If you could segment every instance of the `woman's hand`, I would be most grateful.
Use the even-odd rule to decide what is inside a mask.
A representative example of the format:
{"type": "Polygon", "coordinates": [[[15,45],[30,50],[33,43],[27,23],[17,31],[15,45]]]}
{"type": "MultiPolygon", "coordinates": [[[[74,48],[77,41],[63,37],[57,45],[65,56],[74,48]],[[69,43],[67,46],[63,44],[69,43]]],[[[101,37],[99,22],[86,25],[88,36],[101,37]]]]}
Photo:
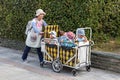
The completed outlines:
{"type": "Polygon", "coordinates": [[[44,35],[44,32],[40,32],[40,35],[44,35]]]}

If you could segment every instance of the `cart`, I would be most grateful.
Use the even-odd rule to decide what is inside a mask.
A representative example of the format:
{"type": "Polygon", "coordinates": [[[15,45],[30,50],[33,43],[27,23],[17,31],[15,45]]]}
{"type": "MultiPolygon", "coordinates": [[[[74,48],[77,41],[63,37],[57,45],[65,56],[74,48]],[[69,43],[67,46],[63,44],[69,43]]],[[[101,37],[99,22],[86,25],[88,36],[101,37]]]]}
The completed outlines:
{"type": "MultiPolygon", "coordinates": [[[[44,53],[44,62],[47,62],[52,64],[52,67],[53,71],[58,72],[60,72],[62,70],[63,66],[69,67],[73,69],[72,72],[75,77],[77,74],[77,70],[78,70],[82,67],[86,67],[86,70],[89,71],[90,71],[91,61],[91,46],[94,44],[92,40],[91,39],[92,33],[92,29],[88,27],[84,28],[78,28],[76,31],[76,37],[78,37],[78,30],[83,29],[86,31],[87,30],[88,30],[87,33],[89,33],[87,37],[89,36],[89,41],[87,42],[77,42],[78,45],[75,47],[67,48],[69,47],[60,46],[59,42],[57,45],[50,45],[45,43],[44,40],[44,39],[48,39],[49,38],[44,38],[41,43],[42,52],[44,53]]],[[[60,30],[58,30],[56,31],[55,29],[59,29],[58,26],[51,29],[50,27],[49,25],[49,29],[51,30],[45,30],[49,32],[52,31],[52,30],[53,29],[57,32],[58,31],[60,30]]]]}

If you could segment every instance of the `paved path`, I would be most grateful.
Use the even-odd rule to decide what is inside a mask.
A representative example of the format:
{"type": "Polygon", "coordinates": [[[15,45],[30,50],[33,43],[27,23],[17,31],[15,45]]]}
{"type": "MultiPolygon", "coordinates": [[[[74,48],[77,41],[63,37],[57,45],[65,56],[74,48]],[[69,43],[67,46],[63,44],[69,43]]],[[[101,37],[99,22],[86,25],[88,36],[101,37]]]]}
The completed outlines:
{"type": "Polygon", "coordinates": [[[45,68],[41,68],[39,65],[39,63],[37,55],[30,54],[28,58],[29,62],[30,63],[24,63],[21,61],[21,57],[22,53],[23,52],[7,48],[1,47],[0,48],[0,80],[120,80],[120,74],[118,73],[107,71],[102,70],[94,68],[92,68],[91,72],[87,72],[84,68],[80,70],[78,75],[76,77],[72,76],[71,69],[65,68],[60,72],[62,73],[57,73],[53,72],[53,71],[50,65],[46,65],[45,68]]]}

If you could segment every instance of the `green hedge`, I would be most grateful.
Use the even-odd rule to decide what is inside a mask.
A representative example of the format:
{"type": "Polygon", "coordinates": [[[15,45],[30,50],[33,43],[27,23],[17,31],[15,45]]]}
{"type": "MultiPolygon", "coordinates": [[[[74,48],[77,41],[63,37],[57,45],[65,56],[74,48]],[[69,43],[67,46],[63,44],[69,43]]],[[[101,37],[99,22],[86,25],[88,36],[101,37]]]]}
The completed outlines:
{"type": "Polygon", "coordinates": [[[120,36],[120,0],[0,0],[0,36],[2,37],[24,41],[25,37],[24,30],[25,32],[25,27],[27,23],[27,21],[33,18],[35,14],[36,9],[41,8],[48,14],[45,17],[46,22],[49,24],[58,24],[61,28],[62,29],[66,31],[71,30],[75,32],[76,29],[80,27],[91,27],[93,30],[93,38],[95,42],[102,42],[106,41],[111,38],[115,38],[120,36]]]}

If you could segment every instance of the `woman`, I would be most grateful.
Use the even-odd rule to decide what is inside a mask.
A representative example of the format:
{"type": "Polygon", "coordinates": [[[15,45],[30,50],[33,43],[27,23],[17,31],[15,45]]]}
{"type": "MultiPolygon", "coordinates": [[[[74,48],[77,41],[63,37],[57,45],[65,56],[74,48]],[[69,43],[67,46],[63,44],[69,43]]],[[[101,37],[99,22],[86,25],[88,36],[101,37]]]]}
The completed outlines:
{"type": "Polygon", "coordinates": [[[24,52],[22,56],[22,59],[25,63],[27,61],[27,57],[29,52],[31,48],[32,46],[32,48],[36,48],[37,50],[38,58],[39,56],[40,65],[43,65],[43,55],[41,51],[41,47],[40,43],[43,33],[42,31],[43,27],[47,26],[47,24],[43,19],[46,14],[42,9],[38,9],[37,11],[36,9],[36,17],[32,20],[31,25],[32,25],[32,29],[30,31],[27,36],[26,42],[26,46],[24,50],[24,52]]]}

